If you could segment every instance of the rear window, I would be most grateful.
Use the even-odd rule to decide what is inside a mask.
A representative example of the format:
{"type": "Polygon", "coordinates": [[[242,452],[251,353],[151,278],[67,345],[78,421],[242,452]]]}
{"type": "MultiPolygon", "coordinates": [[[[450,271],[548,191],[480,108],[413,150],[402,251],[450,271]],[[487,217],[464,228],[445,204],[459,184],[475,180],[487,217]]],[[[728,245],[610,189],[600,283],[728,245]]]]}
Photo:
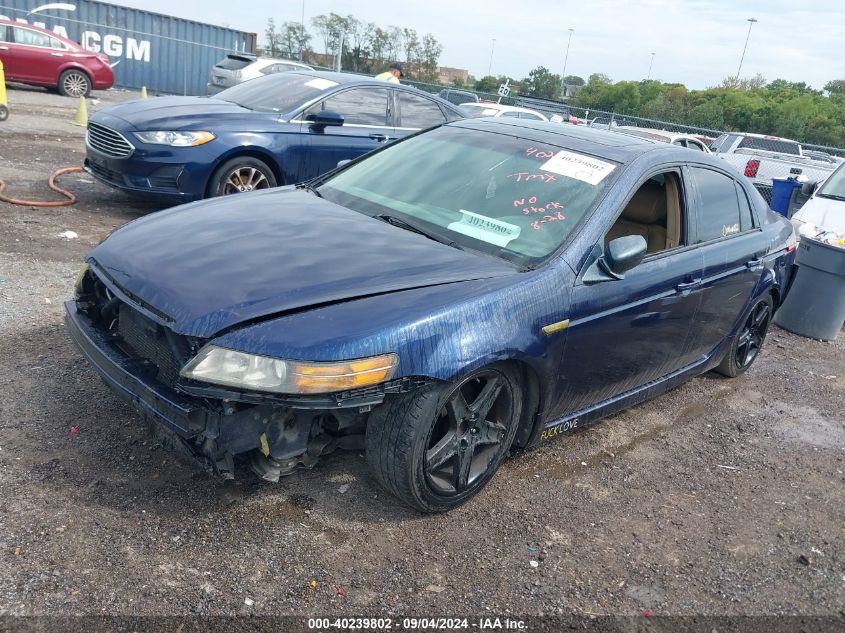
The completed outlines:
{"type": "Polygon", "coordinates": [[[319,97],[336,86],[337,82],[319,77],[291,72],[284,72],[264,76],[242,83],[217,94],[215,98],[225,100],[255,111],[284,113],[293,111],[302,105],[319,97]]]}
{"type": "Polygon", "coordinates": [[[799,143],[776,139],[749,137],[743,138],[738,147],[745,149],[760,150],[779,153],[783,154],[800,155],[799,143]]]}
{"type": "Polygon", "coordinates": [[[215,67],[227,70],[240,70],[256,60],[250,58],[233,55],[228,55],[224,59],[217,63],[215,67]]]}

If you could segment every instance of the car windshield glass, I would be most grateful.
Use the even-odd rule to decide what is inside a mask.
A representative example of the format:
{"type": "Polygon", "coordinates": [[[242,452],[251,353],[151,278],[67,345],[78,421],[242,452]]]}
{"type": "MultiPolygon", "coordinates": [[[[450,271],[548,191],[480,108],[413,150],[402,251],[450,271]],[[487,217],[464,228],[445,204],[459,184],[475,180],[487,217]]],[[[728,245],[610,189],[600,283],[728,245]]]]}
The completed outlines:
{"type": "Polygon", "coordinates": [[[845,197],[845,164],[843,164],[832,173],[832,175],[827,178],[818,190],[817,195],[828,196],[845,197]]]}
{"type": "Polygon", "coordinates": [[[229,70],[239,70],[245,67],[254,61],[254,59],[232,55],[227,56],[215,65],[218,68],[229,70]]]}
{"type": "Polygon", "coordinates": [[[327,179],[317,188],[324,197],[344,206],[372,216],[391,215],[418,226],[447,243],[491,254],[524,266],[535,266],[555,252],[592,208],[614,174],[617,164],[557,146],[491,132],[445,126],[392,145],[327,179]]]}
{"type": "Polygon", "coordinates": [[[459,106],[460,110],[465,113],[468,117],[473,118],[487,116],[495,116],[499,110],[496,108],[487,107],[482,104],[463,104],[459,106]]]}
{"type": "Polygon", "coordinates": [[[251,110],[262,112],[290,112],[301,105],[318,97],[331,88],[338,86],[337,82],[323,78],[289,72],[268,75],[239,84],[217,94],[215,98],[231,102],[251,110]]]}

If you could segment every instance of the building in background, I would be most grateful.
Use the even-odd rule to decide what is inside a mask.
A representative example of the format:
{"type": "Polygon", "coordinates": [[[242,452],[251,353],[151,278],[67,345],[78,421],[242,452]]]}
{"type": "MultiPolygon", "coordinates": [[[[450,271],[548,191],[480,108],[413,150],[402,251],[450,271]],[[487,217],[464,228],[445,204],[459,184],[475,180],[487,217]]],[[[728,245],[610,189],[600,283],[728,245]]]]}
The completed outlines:
{"type": "Polygon", "coordinates": [[[446,67],[438,67],[438,81],[443,84],[452,84],[455,79],[458,79],[461,85],[468,83],[469,75],[469,71],[465,69],[446,67]]]}
{"type": "Polygon", "coordinates": [[[107,54],[115,74],[115,86],[131,88],[146,87],[154,93],[197,95],[205,94],[208,77],[212,67],[229,52],[254,53],[256,45],[256,34],[92,0],[78,0],[68,3],[50,3],[39,0],[0,0],[0,17],[41,26],[79,43],[88,50],[107,54]]]}

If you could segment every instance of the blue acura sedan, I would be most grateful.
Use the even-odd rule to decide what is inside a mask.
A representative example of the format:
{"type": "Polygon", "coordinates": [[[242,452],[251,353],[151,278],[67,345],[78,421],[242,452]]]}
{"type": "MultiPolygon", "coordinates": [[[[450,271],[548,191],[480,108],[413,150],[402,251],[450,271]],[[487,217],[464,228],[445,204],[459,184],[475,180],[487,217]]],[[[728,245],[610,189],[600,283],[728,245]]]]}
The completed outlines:
{"type": "Polygon", "coordinates": [[[213,196],[252,191],[302,182],[334,169],[340,161],[354,159],[390,141],[465,116],[453,104],[414,88],[349,74],[313,71],[294,71],[263,76],[221,92],[214,97],[166,97],[128,102],[101,109],[90,118],[86,136],[85,170],[104,184],[132,193],[154,196],[170,201],[187,202],[213,196]]]}
{"type": "Polygon", "coordinates": [[[451,123],[392,144],[305,185],[194,203],[149,215],[120,228],[93,250],[77,281],[75,299],[66,303],[66,323],[73,340],[111,387],[171,431],[212,471],[232,477],[235,456],[244,456],[261,477],[272,481],[336,448],[364,448],[375,477],[398,498],[424,512],[449,510],[479,492],[512,449],[551,439],[652,397],[712,368],[731,378],[746,371],[760,353],[771,318],[787,290],[797,245],[789,221],[771,212],[746,178],[708,155],[612,132],[537,122],[475,119],[451,123]]]}

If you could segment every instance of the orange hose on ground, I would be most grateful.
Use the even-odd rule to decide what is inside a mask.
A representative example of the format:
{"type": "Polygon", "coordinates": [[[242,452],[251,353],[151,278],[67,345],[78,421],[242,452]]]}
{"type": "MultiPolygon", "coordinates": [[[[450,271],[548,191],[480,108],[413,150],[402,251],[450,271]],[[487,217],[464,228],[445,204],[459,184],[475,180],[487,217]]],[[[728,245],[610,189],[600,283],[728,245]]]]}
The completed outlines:
{"type": "Polygon", "coordinates": [[[75,196],[69,192],[59,187],[55,184],[55,179],[59,176],[63,174],[80,172],[84,171],[82,167],[69,167],[56,170],[51,175],[48,181],[48,186],[53,190],[67,198],[67,200],[49,201],[37,201],[16,199],[7,197],[2,195],[6,185],[4,181],[0,180],[0,200],[12,204],[39,207],[59,207],[68,206],[74,204],[77,200],[75,196]]]}

